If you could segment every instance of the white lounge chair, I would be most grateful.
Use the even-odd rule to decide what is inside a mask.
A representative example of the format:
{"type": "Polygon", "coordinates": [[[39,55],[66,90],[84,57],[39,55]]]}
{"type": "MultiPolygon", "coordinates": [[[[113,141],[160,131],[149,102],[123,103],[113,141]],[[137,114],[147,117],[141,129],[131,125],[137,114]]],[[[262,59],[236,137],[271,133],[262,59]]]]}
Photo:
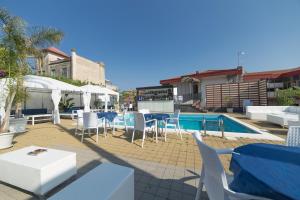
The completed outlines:
{"type": "Polygon", "coordinates": [[[165,140],[166,142],[167,134],[167,127],[170,126],[174,127],[176,131],[176,132],[178,136],[178,132],[180,134],[180,138],[182,139],[182,135],[180,126],[179,122],[180,110],[175,110],[174,115],[173,117],[167,118],[166,118],[164,123],[165,125],[165,140]]]}
{"type": "Polygon", "coordinates": [[[287,146],[300,146],[300,126],[290,126],[288,131],[286,143],[287,146]]]}
{"type": "Polygon", "coordinates": [[[86,113],[83,113],[83,122],[82,135],[81,142],[83,142],[84,134],[85,134],[85,130],[88,130],[88,134],[90,135],[90,129],[96,129],[96,135],[97,133],[96,140],[97,144],[98,142],[98,128],[102,126],[98,119],[97,113],[88,112],[84,112],[86,113]]]}
{"type": "Polygon", "coordinates": [[[271,114],[267,114],[267,121],[272,123],[275,124],[282,125],[280,126],[284,127],[288,126],[288,121],[299,121],[299,114],[294,113],[290,113],[282,112],[283,113],[271,114]]]}
{"type": "MultiPolygon", "coordinates": [[[[288,127],[293,126],[300,126],[300,121],[294,121],[290,120],[286,123],[288,123],[288,127]]],[[[299,118],[300,118],[300,117],[299,116],[299,118]]]]}
{"type": "Polygon", "coordinates": [[[157,120],[155,119],[150,120],[146,121],[143,113],[134,113],[134,128],[132,136],[132,142],[133,144],[134,136],[136,131],[140,131],[143,132],[142,145],[142,149],[143,147],[144,141],[146,136],[146,132],[150,130],[154,130],[155,131],[156,143],[157,141],[157,120]],[[149,123],[152,123],[150,126],[149,123]]]}
{"type": "Polygon", "coordinates": [[[233,151],[231,149],[217,150],[203,143],[200,135],[198,132],[193,134],[199,148],[203,161],[201,174],[196,196],[195,200],[199,200],[200,195],[204,185],[205,186],[209,199],[218,200],[235,200],[239,199],[244,200],[268,200],[266,198],[250,195],[243,193],[239,193],[232,190],[228,187],[228,182],[229,176],[225,172],[221,162],[217,154],[227,154],[233,151]]]}

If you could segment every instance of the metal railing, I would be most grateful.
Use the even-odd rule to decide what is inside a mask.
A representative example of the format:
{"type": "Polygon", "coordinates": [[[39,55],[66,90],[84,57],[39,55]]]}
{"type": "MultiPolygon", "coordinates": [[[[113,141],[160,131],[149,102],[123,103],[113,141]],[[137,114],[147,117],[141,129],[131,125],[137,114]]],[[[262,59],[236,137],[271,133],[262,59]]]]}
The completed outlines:
{"type": "Polygon", "coordinates": [[[204,134],[205,135],[207,135],[207,122],[212,122],[216,123],[216,124],[218,127],[218,131],[221,131],[221,137],[223,138],[225,137],[224,130],[224,122],[222,118],[220,118],[217,120],[207,120],[204,116],[202,122],[202,126],[204,134]]]}

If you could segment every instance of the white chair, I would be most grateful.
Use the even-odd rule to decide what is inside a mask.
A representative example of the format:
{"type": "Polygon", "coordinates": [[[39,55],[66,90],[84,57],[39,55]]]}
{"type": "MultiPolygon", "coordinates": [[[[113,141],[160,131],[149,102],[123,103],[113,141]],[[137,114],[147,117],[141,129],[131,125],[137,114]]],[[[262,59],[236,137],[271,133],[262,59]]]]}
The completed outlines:
{"type": "Polygon", "coordinates": [[[76,111],[77,115],[77,123],[75,133],[76,136],[77,134],[77,132],[79,128],[82,128],[83,124],[83,110],[78,110],[76,111]]]}
{"type": "Polygon", "coordinates": [[[128,115],[126,110],[124,110],[122,116],[116,116],[113,121],[113,133],[114,135],[116,124],[124,123],[122,124],[124,124],[125,132],[126,134],[128,130],[127,123],[127,121],[128,115]]]}
{"type": "Polygon", "coordinates": [[[144,141],[146,136],[146,132],[150,130],[149,129],[153,130],[154,128],[156,140],[157,143],[157,120],[155,119],[150,120],[146,121],[143,113],[134,113],[134,128],[132,136],[132,142],[133,144],[134,136],[136,131],[140,131],[143,132],[142,145],[142,149],[143,147],[144,141]],[[150,126],[149,123],[152,123],[150,126]]]}
{"type": "Polygon", "coordinates": [[[290,126],[288,130],[287,138],[286,143],[287,146],[300,146],[300,126],[290,126]]]}
{"type": "Polygon", "coordinates": [[[90,129],[96,129],[96,135],[97,133],[96,140],[98,144],[98,128],[102,126],[99,121],[98,118],[97,113],[88,112],[84,112],[86,113],[83,113],[83,120],[82,135],[81,142],[83,142],[84,134],[85,134],[85,130],[88,130],[88,134],[90,135],[90,129]]]}
{"type": "Polygon", "coordinates": [[[182,135],[180,126],[179,122],[180,110],[175,110],[174,115],[173,117],[167,118],[166,118],[164,123],[165,125],[165,140],[166,142],[167,134],[167,127],[170,126],[174,127],[176,131],[177,134],[177,136],[179,131],[180,137],[182,140],[182,135]]]}
{"type": "Polygon", "coordinates": [[[199,148],[202,159],[202,169],[198,188],[195,200],[199,200],[200,195],[204,185],[205,186],[208,197],[213,200],[235,200],[239,199],[246,200],[268,200],[266,198],[250,195],[243,193],[239,193],[232,190],[228,187],[228,180],[230,176],[225,173],[224,169],[220,160],[217,154],[230,154],[232,151],[232,149],[224,149],[218,150],[211,147],[202,142],[200,134],[198,132],[193,134],[199,148]]]}

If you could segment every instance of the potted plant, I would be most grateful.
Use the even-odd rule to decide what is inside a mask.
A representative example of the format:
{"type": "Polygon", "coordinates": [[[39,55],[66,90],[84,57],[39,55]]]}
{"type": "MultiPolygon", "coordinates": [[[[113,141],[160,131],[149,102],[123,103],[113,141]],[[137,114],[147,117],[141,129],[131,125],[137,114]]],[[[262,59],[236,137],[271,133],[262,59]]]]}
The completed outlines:
{"type": "Polygon", "coordinates": [[[97,99],[94,101],[94,105],[96,109],[98,109],[102,107],[102,103],[103,104],[101,99],[97,99]]]}
{"type": "Polygon", "coordinates": [[[32,56],[37,58],[41,57],[42,53],[41,49],[53,44],[57,44],[62,38],[62,32],[52,28],[34,27],[30,29],[27,27],[25,21],[19,17],[11,15],[7,10],[0,8],[0,87],[2,93],[0,96],[0,149],[7,148],[12,146],[12,141],[15,134],[15,130],[9,130],[10,126],[9,123],[11,120],[10,116],[12,107],[15,102],[16,110],[16,117],[21,116],[20,113],[21,103],[24,96],[23,79],[26,74],[30,72],[27,57],[32,56]]]}
{"type": "MultiPolygon", "coordinates": [[[[24,89],[23,84],[19,83],[21,84],[17,84],[16,91],[16,93],[13,101],[13,105],[15,108],[15,113],[14,117],[10,117],[9,122],[9,130],[10,132],[21,133],[26,131],[27,120],[22,113],[22,104],[26,98],[27,96],[27,94],[25,88],[24,89]]],[[[22,78],[18,78],[21,80],[16,80],[22,82],[23,82],[21,79],[22,78]]]]}
{"type": "Polygon", "coordinates": [[[224,99],[226,103],[226,111],[229,113],[233,113],[233,100],[230,96],[226,96],[225,98],[224,96],[224,99]]]}
{"type": "Polygon", "coordinates": [[[73,98],[68,98],[68,94],[65,94],[64,98],[61,99],[59,105],[60,110],[64,112],[69,112],[70,110],[75,104],[74,102],[71,102],[75,99],[73,98]]]}

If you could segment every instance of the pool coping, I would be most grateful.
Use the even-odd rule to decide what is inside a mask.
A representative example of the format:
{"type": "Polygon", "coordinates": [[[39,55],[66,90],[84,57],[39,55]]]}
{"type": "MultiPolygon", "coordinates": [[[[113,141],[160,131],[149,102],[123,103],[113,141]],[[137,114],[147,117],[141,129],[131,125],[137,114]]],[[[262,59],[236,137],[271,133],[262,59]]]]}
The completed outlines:
{"type": "MultiPolygon", "coordinates": [[[[258,133],[252,133],[232,132],[224,132],[224,137],[228,139],[242,138],[259,139],[266,140],[281,141],[285,141],[284,139],[280,137],[270,133],[266,131],[264,131],[252,125],[235,118],[226,114],[225,114],[222,113],[217,115],[222,115],[246,127],[258,133]]],[[[206,131],[206,134],[209,135],[221,137],[222,135],[223,134],[219,131],[206,131]]],[[[182,133],[189,134],[195,132],[205,132],[202,130],[198,130],[184,129],[180,129],[185,132],[182,133]]],[[[167,128],[167,131],[173,133],[177,132],[173,129],[167,128]]],[[[124,127],[123,125],[118,125],[116,127],[121,127],[125,128],[124,127]]],[[[128,126],[128,128],[133,128],[133,126],[128,126]]]]}

